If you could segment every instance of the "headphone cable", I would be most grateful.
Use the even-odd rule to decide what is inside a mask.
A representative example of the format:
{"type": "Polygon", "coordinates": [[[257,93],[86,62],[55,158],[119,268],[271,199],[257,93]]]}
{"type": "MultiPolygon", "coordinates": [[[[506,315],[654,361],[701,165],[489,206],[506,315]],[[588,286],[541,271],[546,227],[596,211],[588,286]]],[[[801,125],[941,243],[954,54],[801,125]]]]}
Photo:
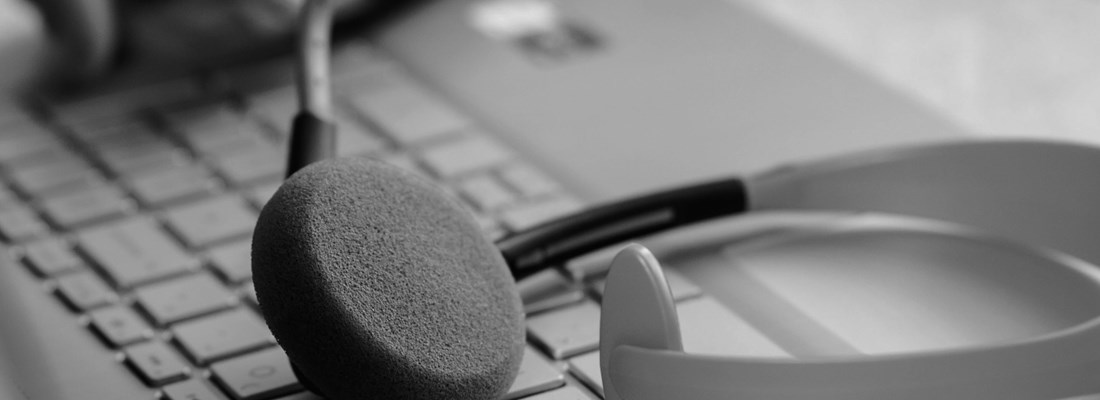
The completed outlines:
{"type": "Polygon", "coordinates": [[[337,128],[332,121],[332,98],[329,67],[333,10],[329,0],[308,0],[303,4],[296,51],[297,69],[296,85],[300,104],[298,114],[293,118],[288,154],[287,177],[310,163],[333,157],[335,153],[336,137],[335,132],[337,128]]]}

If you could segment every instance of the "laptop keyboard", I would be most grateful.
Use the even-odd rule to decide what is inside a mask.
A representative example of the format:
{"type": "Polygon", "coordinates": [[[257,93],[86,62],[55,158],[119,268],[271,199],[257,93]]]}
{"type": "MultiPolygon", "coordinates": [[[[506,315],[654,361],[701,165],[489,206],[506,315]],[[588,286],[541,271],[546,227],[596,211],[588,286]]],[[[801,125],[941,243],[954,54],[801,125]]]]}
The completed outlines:
{"type": "MultiPolygon", "coordinates": [[[[286,60],[191,79],[175,81],[65,104],[43,104],[41,116],[9,118],[0,132],[0,235],[35,276],[72,312],[77,329],[84,329],[115,352],[119,365],[150,388],[150,399],[316,399],[295,380],[287,360],[262,321],[251,282],[250,236],[260,208],[279,186],[283,173],[289,121],[298,104],[291,86],[292,65],[286,60]]],[[[364,43],[352,43],[338,50],[333,61],[340,155],[375,157],[437,180],[471,207],[488,237],[494,238],[579,209],[584,204],[548,176],[414,78],[411,74],[364,43]]],[[[520,284],[528,313],[529,343],[520,373],[507,399],[600,399],[599,363],[597,359],[600,283],[559,270],[538,275],[520,284]]],[[[701,296],[698,288],[674,276],[671,280],[679,300],[701,296]]]]}

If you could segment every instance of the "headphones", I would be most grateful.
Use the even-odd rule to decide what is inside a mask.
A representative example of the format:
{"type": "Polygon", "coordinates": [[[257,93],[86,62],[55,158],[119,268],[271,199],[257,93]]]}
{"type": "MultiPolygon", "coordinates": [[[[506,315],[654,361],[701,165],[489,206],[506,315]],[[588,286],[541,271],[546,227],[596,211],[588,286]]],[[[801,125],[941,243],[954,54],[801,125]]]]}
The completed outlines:
{"type": "MultiPolygon", "coordinates": [[[[305,95],[293,128],[290,175],[262,211],[254,233],[252,258],[255,286],[266,321],[289,357],[301,382],[314,391],[334,399],[373,398],[497,399],[512,385],[525,345],[523,311],[513,281],[587,252],[659,231],[755,211],[784,210],[889,213],[955,223],[968,228],[935,229],[921,232],[967,243],[992,246],[1079,283],[1089,294],[1090,307],[1100,309],[1100,249],[1089,234],[1100,225],[1099,149],[1071,144],[1034,141],[967,141],[862,153],[681,188],[598,207],[489,243],[465,207],[422,177],[380,162],[363,159],[331,159],[332,133],[325,101],[305,95]]],[[[1017,399],[1058,398],[1100,392],[1100,318],[1019,343],[901,355],[782,360],[683,354],[675,309],[658,261],[640,245],[629,245],[611,263],[603,303],[600,351],[605,396],[608,400],[691,399],[928,399],[1017,399]]],[[[325,86],[324,64],[305,60],[300,87],[325,86]]],[[[328,36],[307,28],[302,54],[317,57],[328,36]]],[[[304,25],[324,21],[324,0],[309,0],[304,25]]]]}

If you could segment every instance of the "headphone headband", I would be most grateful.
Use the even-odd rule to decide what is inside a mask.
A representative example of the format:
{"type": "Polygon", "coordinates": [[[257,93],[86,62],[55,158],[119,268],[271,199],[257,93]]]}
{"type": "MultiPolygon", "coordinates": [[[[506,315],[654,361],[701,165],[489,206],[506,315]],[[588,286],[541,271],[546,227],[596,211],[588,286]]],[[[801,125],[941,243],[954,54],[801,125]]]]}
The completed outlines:
{"type": "Polygon", "coordinates": [[[881,212],[948,221],[977,228],[993,234],[1026,243],[1054,248],[1100,266],[1100,249],[1094,239],[1100,228],[1100,148],[1069,143],[1028,140],[999,140],[959,142],[929,145],[882,152],[871,152],[780,168],[746,179],[750,210],[800,210],[881,212]]]}
{"type": "MultiPolygon", "coordinates": [[[[643,247],[634,244],[622,250],[612,263],[605,289],[601,327],[601,367],[607,400],[694,399],[928,399],[1053,399],[1100,392],[1100,317],[1049,334],[1019,342],[982,347],[880,356],[825,357],[807,360],[746,358],[683,353],[674,303],[657,260],[643,247]]],[[[1037,268],[1065,268],[1100,288],[1100,275],[1092,264],[1100,262],[1100,251],[1091,234],[1100,224],[1100,179],[1100,149],[1064,143],[1028,141],[978,141],[925,146],[890,152],[874,152],[777,169],[746,179],[749,210],[807,210],[893,213],[960,224],[977,231],[939,226],[919,228],[955,241],[998,244],[1037,268]]]]}
{"type": "MultiPolygon", "coordinates": [[[[614,260],[606,282],[601,317],[600,358],[605,399],[656,400],[674,398],[702,400],[745,399],[823,400],[934,399],[983,399],[1016,400],[1057,399],[1100,392],[1100,358],[1094,350],[1100,349],[1100,318],[1094,318],[1079,325],[1025,341],[977,348],[882,356],[833,356],[812,360],[753,358],[683,353],[675,306],[659,263],[644,247],[635,244],[623,249],[614,260]]],[[[1062,257],[1038,252],[1019,255],[1034,258],[1040,267],[1061,268],[1062,257]]],[[[974,239],[967,235],[958,235],[959,240],[974,239]]]]}

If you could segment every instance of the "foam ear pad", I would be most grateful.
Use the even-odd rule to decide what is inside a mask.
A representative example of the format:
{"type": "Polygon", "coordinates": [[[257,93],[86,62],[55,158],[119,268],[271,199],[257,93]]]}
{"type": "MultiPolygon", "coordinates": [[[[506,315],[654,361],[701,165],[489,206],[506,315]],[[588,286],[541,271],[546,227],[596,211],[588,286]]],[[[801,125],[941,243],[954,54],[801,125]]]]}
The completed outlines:
{"type": "Polygon", "coordinates": [[[496,247],[488,241],[466,208],[425,179],[385,163],[359,158],[347,158],[319,162],[302,169],[286,181],[262,210],[253,238],[252,263],[256,292],[266,322],[300,373],[330,399],[496,399],[506,392],[515,378],[524,348],[524,328],[522,306],[510,274],[496,247]]]}

